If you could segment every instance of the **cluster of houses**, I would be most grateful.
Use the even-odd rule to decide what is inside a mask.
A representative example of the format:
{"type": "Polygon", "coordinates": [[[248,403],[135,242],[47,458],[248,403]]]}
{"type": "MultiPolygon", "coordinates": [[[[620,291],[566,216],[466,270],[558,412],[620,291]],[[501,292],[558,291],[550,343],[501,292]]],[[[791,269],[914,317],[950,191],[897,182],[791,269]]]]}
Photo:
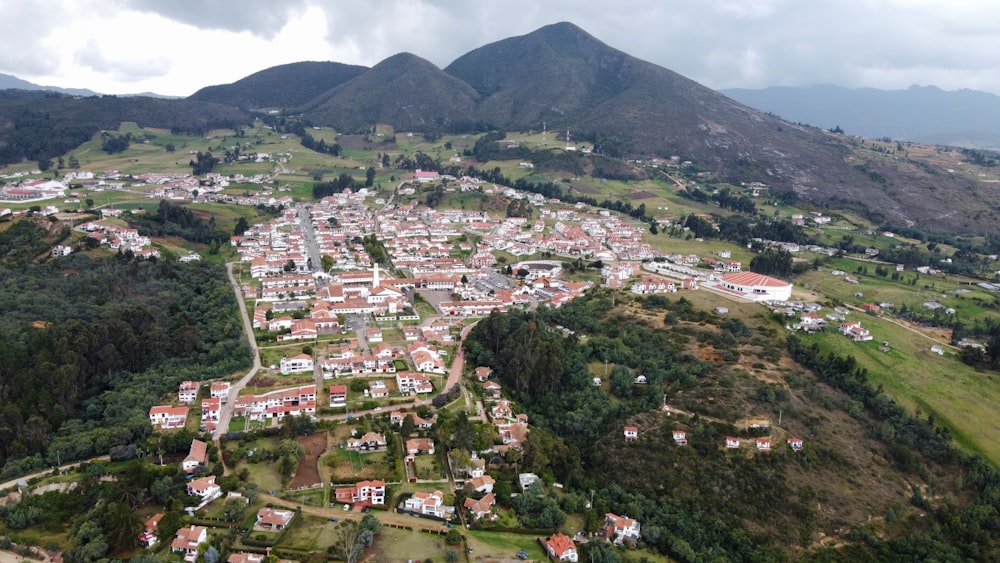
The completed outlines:
{"type": "MultiPolygon", "coordinates": [[[[139,258],[160,258],[159,251],[151,246],[151,241],[149,237],[140,235],[137,229],[131,228],[122,228],[91,221],[81,227],[87,232],[87,236],[98,241],[98,243],[116,251],[131,251],[139,258]]],[[[116,212],[120,214],[121,210],[109,210],[101,210],[112,214],[116,212]]]]}

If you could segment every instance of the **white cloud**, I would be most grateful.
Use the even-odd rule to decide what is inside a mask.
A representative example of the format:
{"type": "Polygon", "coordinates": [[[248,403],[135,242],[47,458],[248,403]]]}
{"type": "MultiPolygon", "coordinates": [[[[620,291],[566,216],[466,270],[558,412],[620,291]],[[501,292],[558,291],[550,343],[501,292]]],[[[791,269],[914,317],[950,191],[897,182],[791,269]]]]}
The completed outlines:
{"type": "Polygon", "coordinates": [[[165,75],[171,70],[171,63],[166,57],[158,57],[150,59],[134,60],[109,59],[94,40],[89,40],[85,47],[76,51],[74,58],[75,62],[90,68],[97,72],[111,75],[116,80],[123,82],[136,82],[165,75]]]}
{"type": "Polygon", "coordinates": [[[932,83],[946,89],[969,87],[1000,93],[1000,68],[993,53],[1000,42],[1000,4],[990,0],[969,0],[942,5],[938,0],[715,0],[664,3],[660,0],[618,0],[613,7],[591,0],[478,0],[375,0],[352,2],[336,0],[245,0],[236,4],[227,0],[78,0],[37,0],[30,2],[0,0],[0,70],[37,82],[115,93],[146,90],[185,96],[206,85],[226,83],[273,65],[305,60],[327,60],[371,66],[393,54],[407,50],[442,67],[471,49],[560,21],[572,21],[608,45],[680,73],[713,88],[832,83],[848,86],[904,87],[932,83]]]}

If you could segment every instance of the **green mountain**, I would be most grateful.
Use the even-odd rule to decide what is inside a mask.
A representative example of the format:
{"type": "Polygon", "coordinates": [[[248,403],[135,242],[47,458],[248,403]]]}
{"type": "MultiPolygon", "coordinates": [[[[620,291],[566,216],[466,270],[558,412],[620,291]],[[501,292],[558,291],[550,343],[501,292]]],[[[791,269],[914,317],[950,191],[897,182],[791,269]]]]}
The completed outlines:
{"type": "Polygon", "coordinates": [[[435,130],[457,131],[470,129],[475,120],[475,112],[478,95],[474,89],[457,78],[447,74],[428,61],[408,53],[400,53],[381,62],[360,76],[330,91],[311,103],[305,114],[308,119],[316,123],[333,126],[343,131],[359,130],[377,123],[389,123],[399,129],[424,131],[435,130]]]}
{"type": "Polygon", "coordinates": [[[248,109],[265,108],[285,108],[299,106],[344,83],[366,72],[367,67],[330,62],[310,62],[293,63],[274,67],[263,70],[230,84],[204,87],[188,98],[192,100],[225,104],[248,109]]]}

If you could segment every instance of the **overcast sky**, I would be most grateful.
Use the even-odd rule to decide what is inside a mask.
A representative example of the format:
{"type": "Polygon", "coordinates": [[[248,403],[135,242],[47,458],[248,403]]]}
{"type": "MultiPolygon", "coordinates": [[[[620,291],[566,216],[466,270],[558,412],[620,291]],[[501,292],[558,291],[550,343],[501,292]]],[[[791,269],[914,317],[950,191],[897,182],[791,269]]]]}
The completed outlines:
{"type": "Polygon", "coordinates": [[[0,71],[40,84],[119,94],[146,92],[185,96],[206,85],[229,83],[270,66],[305,60],[326,60],[370,66],[395,53],[409,51],[442,67],[473,48],[560,21],[571,21],[611,47],[671,69],[714,89],[827,83],[850,87],[905,88],[913,84],[938,86],[947,90],[967,88],[1000,93],[1000,0],[616,0],[611,2],[579,0],[0,0],[0,71]]]}

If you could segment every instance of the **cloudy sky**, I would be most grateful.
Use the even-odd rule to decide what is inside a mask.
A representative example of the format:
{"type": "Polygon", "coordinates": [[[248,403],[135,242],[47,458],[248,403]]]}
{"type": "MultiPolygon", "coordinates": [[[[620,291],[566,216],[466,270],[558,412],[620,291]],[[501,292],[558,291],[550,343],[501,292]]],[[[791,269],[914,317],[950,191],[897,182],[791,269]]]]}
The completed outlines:
{"type": "Polygon", "coordinates": [[[560,21],[572,21],[608,45],[670,69],[715,89],[828,83],[851,87],[904,88],[914,84],[935,85],[948,90],[967,88],[1000,93],[1000,2],[994,0],[620,0],[611,3],[583,0],[0,0],[0,71],[40,84],[119,94],[145,92],[185,96],[206,85],[228,83],[273,65],[306,60],[326,60],[370,66],[393,54],[408,50],[442,67],[473,48],[560,21]]]}

